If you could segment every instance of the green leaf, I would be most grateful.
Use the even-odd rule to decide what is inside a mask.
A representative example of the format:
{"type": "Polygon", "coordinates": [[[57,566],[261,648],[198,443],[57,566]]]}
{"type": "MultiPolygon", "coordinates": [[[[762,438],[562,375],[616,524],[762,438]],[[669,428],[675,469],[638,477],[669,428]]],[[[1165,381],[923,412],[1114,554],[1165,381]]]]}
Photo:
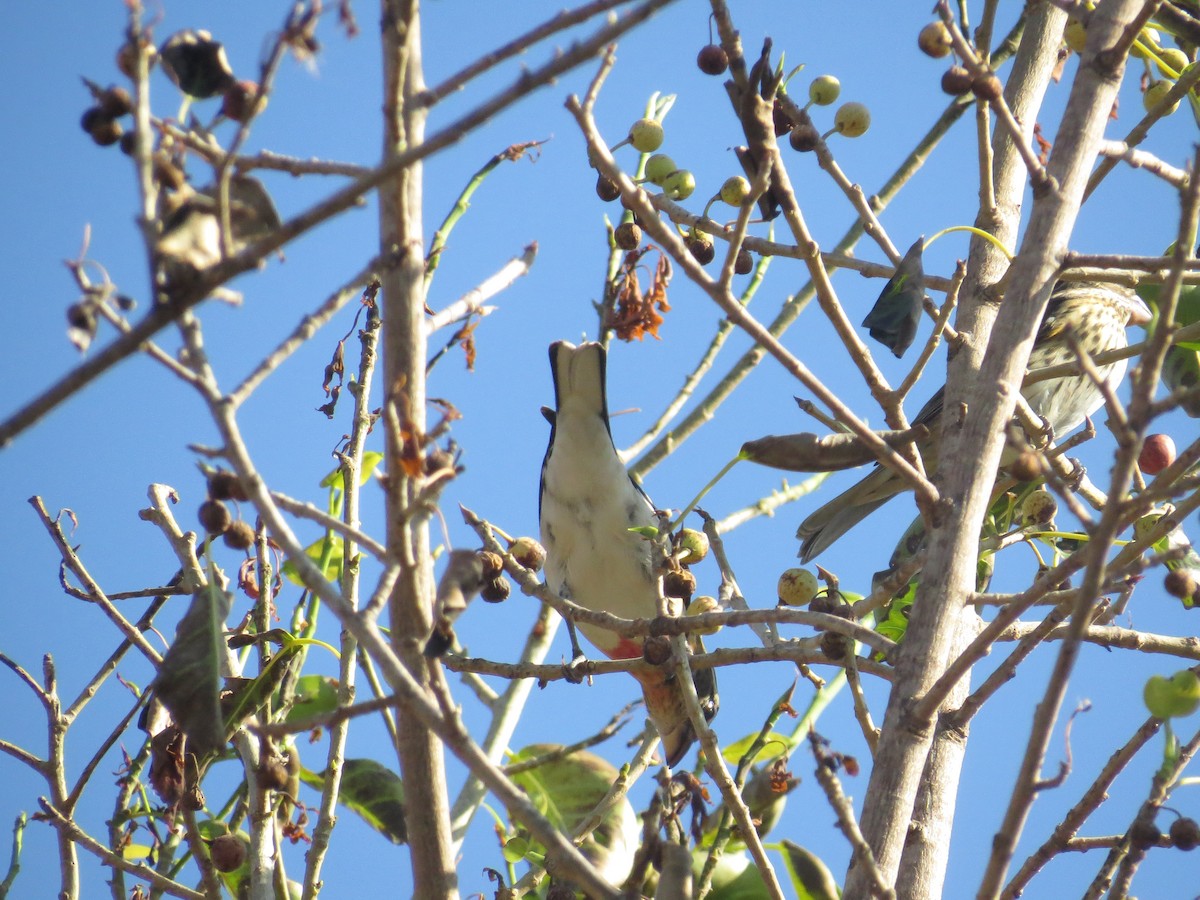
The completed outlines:
{"type": "MultiPolygon", "coordinates": [[[[336,583],[341,578],[344,542],[336,536],[324,536],[308,546],[305,550],[305,554],[318,568],[322,568],[323,573],[327,579],[336,583]]],[[[294,566],[290,561],[286,561],[282,568],[283,574],[296,585],[303,587],[303,582],[298,575],[294,566]]]]}
{"type": "Polygon", "coordinates": [[[173,720],[187,736],[189,751],[201,756],[220,751],[226,741],[225,721],[221,711],[219,697],[222,684],[221,664],[226,651],[224,643],[224,626],[231,607],[232,596],[218,586],[219,576],[214,565],[209,565],[208,585],[195,593],[188,610],[177,626],[175,639],[164,658],[153,685],[156,694],[170,712],[173,720]]]}
{"type": "MultiPolygon", "coordinates": [[[[362,456],[359,473],[359,486],[365,485],[375,470],[384,459],[384,454],[377,451],[365,451],[362,456]]],[[[334,469],[321,480],[320,486],[340,491],[343,487],[343,481],[341,469],[339,467],[334,469]]]]}
{"type": "Polygon", "coordinates": [[[303,675],[297,680],[294,703],[285,720],[290,722],[332,712],[337,707],[338,701],[337,691],[339,686],[336,678],[318,675],[303,675]]]}
{"type": "Polygon", "coordinates": [[[831,872],[822,860],[804,848],[788,840],[782,841],[784,859],[798,900],[838,900],[841,893],[831,872]]]}
{"type": "MultiPolygon", "coordinates": [[[[773,760],[789,750],[791,743],[791,739],[782,733],[771,731],[767,737],[764,745],[750,762],[757,762],[773,760]]],[[[760,732],[756,731],[722,748],[722,755],[727,762],[732,765],[738,765],[754,743],[759,737],[760,732]]]]}
{"type": "MultiPolygon", "coordinates": [[[[346,759],[344,762],[339,801],[396,845],[407,843],[407,832],[404,811],[404,791],[400,777],[376,761],[368,759],[346,759]]],[[[325,773],[315,773],[302,768],[301,780],[319,790],[324,788],[325,773]]]]}
{"type": "MultiPolygon", "coordinates": [[[[512,776],[513,781],[526,791],[536,808],[560,830],[571,833],[606,794],[619,775],[613,764],[592,753],[581,751],[512,776]]],[[[611,883],[621,883],[630,872],[640,835],[638,819],[629,801],[623,798],[608,814],[580,849],[611,883]]],[[[510,761],[514,763],[543,756],[561,747],[555,744],[535,744],[518,751],[510,761]]]]}

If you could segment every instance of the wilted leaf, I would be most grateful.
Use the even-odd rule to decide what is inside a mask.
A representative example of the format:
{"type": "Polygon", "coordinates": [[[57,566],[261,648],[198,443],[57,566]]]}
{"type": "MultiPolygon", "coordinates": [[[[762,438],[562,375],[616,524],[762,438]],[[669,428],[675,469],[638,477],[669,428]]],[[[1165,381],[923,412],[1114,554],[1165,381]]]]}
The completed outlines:
{"type": "Polygon", "coordinates": [[[220,706],[221,666],[225,652],[224,624],[231,607],[231,595],[219,588],[216,569],[210,566],[207,586],[196,592],[187,612],[178,625],[175,639],[165,655],[153,686],[154,691],[170,712],[174,721],[187,737],[188,752],[200,756],[221,750],[226,741],[226,729],[220,706]]]}
{"type": "MultiPolygon", "coordinates": [[[[346,759],[344,763],[339,801],[396,845],[408,842],[404,810],[404,790],[399,776],[376,761],[368,759],[346,759]]],[[[319,790],[323,788],[325,775],[301,769],[301,778],[305,783],[319,790]]]]}
{"type": "Polygon", "coordinates": [[[922,235],[909,249],[862,324],[869,329],[870,336],[890,349],[896,357],[900,358],[912,343],[921,314],[924,296],[924,282],[923,259],[924,240],[922,235]]]}

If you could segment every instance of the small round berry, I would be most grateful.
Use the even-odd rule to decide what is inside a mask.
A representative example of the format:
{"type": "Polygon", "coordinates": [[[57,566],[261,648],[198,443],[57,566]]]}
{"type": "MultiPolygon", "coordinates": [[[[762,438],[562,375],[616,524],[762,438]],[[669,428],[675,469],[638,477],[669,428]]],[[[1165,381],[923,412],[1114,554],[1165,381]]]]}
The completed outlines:
{"type": "MultiPolygon", "coordinates": [[[[1147,112],[1151,111],[1166,99],[1167,95],[1174,86],[1174,82],[1164,79],[1153,83],[1148,87],[1143,95],[1143,105],[1147,112]]],[[[1177,100],[1161,112],[1164,117],[1170,115],[1178,110],[1180,104],[1177,100]]]]}
{"type": "MultiPolygon", "coordinates": [[[[119,48],[116,58],[116,64],[119,71],[131,80],[136,78],[137,45],[128,41],[119,48]]],[[[142,45],[147,56],[147,70],[153,68],[157,61],[158,51],[153,45],[143,41],[142,45]]]]}
{"type": "Polygon", "coordinates": [[[507,599],[511,592],[511,586],[505,577],[497,577],[486,582],[481,591],[481,596],[487,603],[497,603],[502,602],[507,599]]]}
{"type": "Polygon", "coordinates": [[[254,544],[255,536],[254,528],[248,523],[240,519],[231,523],[229,527],[224,532],[222,538],[227,547],[237,550],[245,550],[254,544]]]}
{"type": "Polygon", "coordinates": [[[953,96],[961,96],[972,88],[972,78],[970,73],[964,66],[954,65],[943,74],[941,80],[941,89],[947,94],[953,96]]]}
{"type": "Polygon", "coordinates": [[[137,137],[135,132],[130,131],[123,133],[119,141],[119,148],[124,155],[132,157],[135,154],[137,137]]]}
{"type": "Polygon", "coordinates": [[[699,52],[697,58],[697,65],[702,72],[709,75],[716,76],[723,74],[728,68],[728,56],[723,48],[715,44],[710,44],[703,47],[699,52]]]}
{"type": "Polygon", "coordinates": [[[620,249],[627,251],[631,251],[637,248],[640,243],[642,235],[641,229],[637,225],[632,222],[623,222],[614,230],[614,243],[620,249]]]}
{"type": "Polygon", "coordinates": [[[132,112],[132,99],[128,90],[119,86],[111,86],[102,92],[98,100],[99,105],[105,114],[112,118],[119,118],[132,112]]]}
{"type": "Polygon", "coordinates": [[[1003,85],[997,76],[993,72],[988,72],[972,79],[971,90],[979,98],[993,103],[999,101],[1003,94],[1003,85]]]}
{"type": "Polygon", "coordinates": [[[1200,845],[1200,824],[1190,817],[1180,817],[1173,822],[1169,828],[1168,835],[1174,847],[1183,851],[1191,851],[1200,845]]]}
{"type": "Polygon", "coordinates": [[[238,476],[234,472],[224,469],[217,469],[209,474],[207,481],[207,488],[210,499],[225,501],[226,500],[246,501],[248,497],[238,476]]]}
{"type": "Polygon", "coordinates": [[[1167,434],[1157,433],[1148,436],[1145,440],[1143,447],[1138,459],[1138,465],[1142,472],[1148,475],[1155,476],[1174,462],[1176,455],[1176,447],[1172,438],[1167,434]]]}
{"type": "Polygon", "coordinates": [[[809,85],[809,95],[811,102],[819,106],[828,106],[835,102],[840,94],[840,81],[833,75],[821,75],[809,85]]]}
{"type": "Polygon", "coordinates": [[[693,565],[703,560],[708,554],[710,547],[710,542],[708,537],[704,532],[689,528],[685,528],[680,531],[675,540],[675,547],[679,554],[679,562],[685,565],[693,565]]]}
{"type": "Polygon", "coordinates": [[[476,556],[480,563],[481,569],[481,575],[484,580],[491,580],[502,575],[503,571],[503,558],[495,552],[484,550],[476,552],[476,556]]]}
{"type": "Polygon", "coordinates": [[[1008,466],[1008,472],[1014,478],[1022,482],[1029,482],[1041,477],[1042,469],[1040,454],[1033,450],[1027,450],[1020,453],[1014,462],[1008,466]]]}
{"type": "Polygon", "coordinates": [[[777,594],[779,602],[786,606],[802,607],[810,603],[818,592],[819,584],[817,577],[806,568],[788,568],[780,575],[777,585],[777,594]]]}
{"type": "Polygon", "coordinates": [[[741,176],[732,176],[723,183],[720,192],[720,199],[729,205],[736,207],[740,206],[749,195],[751,187],[747,179],[741,176]]]}
{"type": "Polygon", "coordinates": [[[946,57],[951,52],[953,44],[949,30],[942,21],[938,20],[927,24],[921,30],[918,37],[918,45],[921,51],[932,58],[939,59],[946,57]]]}
{"type": "Polygon", "coordinates": [[[1168,594],[1180,599],[1187,599],[1196,594],[1198,586],[1194,571],[1184,568],[1178,568],[1168,572],[1164,578],[1164,588],[1168,594]]]}
{"type": "Polygon", "coordinates": [[[842,105],[835,114],[835,128],[838,133],[851,138],[860,136],[866,133],[870,125],[870,114],[868,108],[863,104],[856,102],[849,102],[842,105]]]}
{"type": "Polygon", "coordinates": [[[830,660],[840,660],[848,654],[851,644],[846,636],[836,632],[826,631],[820,634],[819,645],[821,650],[830,660]]]}
{"type": "Polygon", "coordinates": [[[674,159],[665,154],[654,154],[647,160],[644,170],[644,178],[654,184],[661,186],[664,180],[677,169],[674,159]]]}
{"type": "Polygon", "coordinates": [[[693,194],[696,186],[694,175],[690,170],[678,169],[668,175],[661,183],[662,190],[670,199],[678,201],[686,199],[693,194]]]}
{"type": "Polygon", "coordinates": [[[1071,19],[1068,23],[1064,31],[1064,40],[1069,48],[1076,53],[1082,53],[1085,47],[1087,35],[1085,26],[1079,20],[1071,19]]]}
{"type": "MultiPolygon", "coordinates": [[[[718,601],[713,596],[705,596],[695,597],[688,606],[686,616],[698,616],[710,613],[723,611],[718,601]]],[[[709,636],[717,633],[721,628],[720,623],[692,630],[694,634],[709,636]]]]}
{"type": "Polygon", "coordinates": [[[686,569],[681,569],[674,571],[669,571],[663,577],[663,593],[668,597],[688,600],[694,595],[697,583],[694,575],[686,569]]]}
{"type": "Polygon", "coordinates": [[[1168,47],[1161,50],[1156,64],[1160,73],[1167,78],[1178,78],[1180,73],[1192,62],[1184,51],[1175,47],[1168,47]]]}
{"type": "Polygon", "coordinates": [[[97,144],[104,145],[114,143],[119,140],[123,130],[120,125],[99,106],[94,106],[87,109],[80,118],[80,127],[92,137],[97,144]],[[115,128],[115,137],[106,144],[102,142],[102,137],[106,137],[114,132],[115,128]]]}
{"type": "Polygon", "coordinates": [[[224,873],[231,873],[236,871],[244,865],[248,854],[247,842],[237,835],[233,834],[225,834],[214,838],[209,845],[209,853],[214,868],[218,871],[224,873]]]}
{"type": "Polygon", "coordinates": [[[1020,520],[1023,527],[1034,527],[1046,525],[1052,521],[1057,513],[1058,505],[1053,495],[1042,488],[1031,492],[1024,498],[1018,511],[1020,520]]]}
{"type": "Polygon", "coordinates": [[[546,552],[542,545],[534,538],[527,536],[520,536],[509,546],[509,551],[516,561],[524,567],[533,571],[539,571],[545,563],[546,552]]]}
{"type": "Polygon", "coordinates": [[[629,132],[628,139],[635,149],[643,153],[652,153],[660,147],[664,140],[664,129],[660,123],[652,119],[642,118],[634,123],[629,132]]]}
{"type": "Polygon", "coordinates": [[[671,641],[666,635],[651,635],[644,640],[642,648],[643,659],[652,665],[663,665],[671,658],[671,641]]]}
{"type": "Polygon", "coordinates": [[[198,509],[198,519],[208,534],[220,534],[226,531],[234,521],[227,507],[222,502],[210,499],[203,502],[198,509]]]}
{"type": "Polygon", "coordinates": [[[820,141],[820,133],[811,123],[798,126],[792,130],[789,139],[790,147],[799,152],[810,152],[816,149],[820,141]]]}
{"type": "Polygon", "coordinates": [[[746,248],[742,247],[739,250],[735,260],[734,272],[739,275],[749,274],[754,269],[754,261],[752,255],[746,248]]]}
{"type": "Polygon", "coordinates": [[[259,786],[265,789],[278,791],[287,790],[289,777],[288,769],[283,759],[277,756],[272,756],[263,760],[256,774],[256,779],[259,786]]]}
{"type": "Polygon", "coordinates": [[[1192,715],[1200,705],[1200,678],[1188,668],[1177,672],[1169,679],[1163,676],[1156,675],[1149,678],[1144,686],[1143,697],[1145,705],[1152,716],[1162,719],[1192,715]]]}
{"type": "Polygon", "coordinates": [[[693,258],[701,265],[706,265],[715,259],[715,248],[711,241],[699,234],[695,234],[687,239],[686,245],[693,258]]]}
{"type": "Polygon", "coordinates": [[[596,189],[597,196],[603,201],[607,203],[617,199],[620,195],[620,191],[617,184],[602,174],[597,178],[596,189]]]}
{"type": "MultiPolygon", "coordinates": [[[[251,80],[239,80],[231,83],[224,91],[220,113],[228,119],[241,123],[248,122],[258,103],[259,84],[251,80]]],[[[264,102],[258,112],[266,108],[264,102]]]]}

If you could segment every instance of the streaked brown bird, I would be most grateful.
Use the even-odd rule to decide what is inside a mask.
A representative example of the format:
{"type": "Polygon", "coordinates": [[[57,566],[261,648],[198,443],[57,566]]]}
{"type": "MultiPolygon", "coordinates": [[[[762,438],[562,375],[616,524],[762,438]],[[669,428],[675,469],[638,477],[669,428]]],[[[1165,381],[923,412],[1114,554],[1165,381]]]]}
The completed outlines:
{"type": "MultiPolygon", "coordinates": [[[[1151,311],[1133,291],[1120,285],[1089,282],[1060,282],[1055,286],[1030,354],[1028,367],[1032,370],[1075,361],[1075,354],[1066,335],[1071,332],[1081,348],[1093,357],[1103,352],[1128,346],[1126,329],[1130,324],[1143,325],[1151,320],[1151,311]]],[[[878,465],[867,476],[808,516],[798,528],[801,561],[808,562],[889,499],[910,486],[888,468],[878,465]]],[[[1055,438],[1063,438],[1103,405],[1103,393],[1087,375],[1079,374],[1039,381],[1021,388],[1032,409],[1050,424],[1055,438]]],[[[919,411],[913,423],[931,425],[931,436],[919,446],[926,469],[936,469],[938,423],[943,407],[943,387],[919,411]]],[[[1099,367],[1106,384],[1115,387],[1124,377],[1127,361],[1123,360],[1099,367]]]]}

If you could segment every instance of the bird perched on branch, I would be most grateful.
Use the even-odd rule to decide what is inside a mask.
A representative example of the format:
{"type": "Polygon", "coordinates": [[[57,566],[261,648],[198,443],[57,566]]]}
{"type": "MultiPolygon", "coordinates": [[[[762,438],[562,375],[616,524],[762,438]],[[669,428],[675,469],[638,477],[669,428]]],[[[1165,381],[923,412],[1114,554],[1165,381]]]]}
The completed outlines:
{"type": "MultiPolygon", "coordinates": [[[[652,618],[658,615],[662,589],[653,543],[629,529],[660,526],[654,507],[640,487],[629,476],[615,449],[609,425],[605,380],[606,353],[602,344],[557,342],[549,347],[557,409],[546,414],[553,426],[542,470],[540,497],[541,538],[547,554],[544,569],[549,588],[580,606],[629,618],[652,618]]],[[[668,667],[659,667],[650,673],[635,673],[642,686],[647,712],[661,735],[667,765],[676,765],[697,737],[683,705],[682,688],[668,667]]],[[[627,638],[588,623],[578,624],[586,637],[609,658],[626,659],[642,657],[642,638],[627,638]]],[[[694,680],[706,719],[714,717],[719,703],[713,669],[696,670],[694,680]]],[[[572,627],[572,650],[581,657],[572,627]]]]}
{"type": "MultiPolygon", "coordinates": [[[[1131,324],[1144,325],[1151,320],[1151,311],[1133,291],[1120,285],[1091,282],[1058,282],[1054,288],[1030,354],[1029,370],[1077,361],[1067,334],[1072,335],[1080,348],[1091,356],[1128,346],[1126,328],[1131,324]]],[[[842,535],[893,496],[911,488],[904,479],[879,464],[868,476],[809,515],[798,528],[797,536],[801,541],[800,558],[806,562],[819,554],[842,535]]],[[[1101,389],[1088,375],[1081,373],[1027,384],[1021,392],[1033,410],[1046,421],[1055,437],[1062,438],[1100,408],[1104,401],[1101,389]]],[[[917,445],[927,470],[937,468],[938,423],[942,410],[944,387],[927,402],[912,423],[930,426],[931,436],[917,445]]],[[[1125,359],[1098,368],[1105,384],[1115,387],[1126,374],[1125,359]]]]}

